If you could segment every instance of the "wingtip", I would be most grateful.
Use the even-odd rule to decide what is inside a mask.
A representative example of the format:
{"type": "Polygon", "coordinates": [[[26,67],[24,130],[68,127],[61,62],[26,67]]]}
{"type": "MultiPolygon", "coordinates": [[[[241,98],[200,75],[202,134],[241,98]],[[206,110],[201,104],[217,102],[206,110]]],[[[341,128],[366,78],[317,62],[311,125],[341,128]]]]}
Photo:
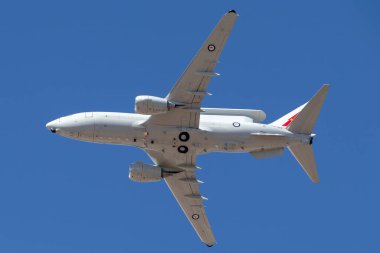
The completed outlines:
{"type": "Polygon", "coordinates": [[[311,178],[311,181],[315,184],[319,184],[320,183],[320,179],[318,175],[317,177],[313,178],[311,178]]]}
{"type": "Polygon", "coordinates": [[[232,9],[227,12],[229,13],[233,13],[238,16],[238,12],[237,14],[236,10],[232,9]]]}
{"type": "Polygon", "coordinates": [[[330,84],[323,84],[321,88],[320,87],[320,91],[327,92],[329,90],[330,86],[330,84]]]}

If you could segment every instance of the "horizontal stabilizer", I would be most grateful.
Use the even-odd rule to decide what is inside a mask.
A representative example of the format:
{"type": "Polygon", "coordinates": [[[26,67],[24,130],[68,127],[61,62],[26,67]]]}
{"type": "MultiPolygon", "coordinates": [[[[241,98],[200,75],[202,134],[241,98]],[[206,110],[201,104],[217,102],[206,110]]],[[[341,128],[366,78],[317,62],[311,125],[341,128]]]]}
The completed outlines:
{"type": "Polygon", "coordinates": [[[329,85],[325,84],[312,98],[291,122],[288,127],[288,130],[295,133],[307,134],[311,134],[319,114],[320,110],[322,106],[329,88],[329,85]]]}
{"type": "Polygon", "coordinates": [[[320,89],[311,99],[311,100],[275,121],[270,124],[270,125],[279,127],[283,127],[294,133],[305,134],[311,134],[320,111],[324,101],[329,88],[329,84],[324,84],[320,89]]]}
{"type": "Polygon", "coordinates": [[[289,150],[298,162],[309,177],[314,183],[318,183],[320,181],[319,178],[316,166],[313,152],[312,147],[311,145],[303,144],[297,144],[289,146],[288,147],[289,150]]]}

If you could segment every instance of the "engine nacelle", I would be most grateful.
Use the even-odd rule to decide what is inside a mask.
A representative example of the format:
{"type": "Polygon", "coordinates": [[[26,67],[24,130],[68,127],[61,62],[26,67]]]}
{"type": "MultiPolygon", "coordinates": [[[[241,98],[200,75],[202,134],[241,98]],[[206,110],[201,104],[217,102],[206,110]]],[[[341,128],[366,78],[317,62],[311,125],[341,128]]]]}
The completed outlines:
{"type": "Polygon", "coordinates": [[[159,181],[163,178],[163,173],[162,168],[161,168],[157,166],[145,164],[141,162],[136,162],[138,163],[130,164],[129,169],[129,176],[130,180],[138,182],[154,182],[159,181]]]}
{"type": "Polygon", "coordinates": [[[168,112],[171,107],[171,103],[166,100],[166,99],[158,97],[150,96],[137,96],[135,99],[135,112],[140,114],[149,115],[159,114],[168,112]]]}

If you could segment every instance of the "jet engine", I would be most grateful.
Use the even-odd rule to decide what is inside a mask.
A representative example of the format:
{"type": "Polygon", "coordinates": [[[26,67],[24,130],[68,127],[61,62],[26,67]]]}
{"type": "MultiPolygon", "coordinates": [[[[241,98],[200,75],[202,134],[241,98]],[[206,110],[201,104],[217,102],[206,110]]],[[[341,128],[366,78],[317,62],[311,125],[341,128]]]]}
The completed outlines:
{"type": "Polygon", "coordinates": [[[157,166],[145,164],[141,162],[136,162],[138,163],[130,164],[129,169],[129,176],[130,180],[138,182],[154,182],[159,181],[161,180],[163,176],[163,169],[157,166]]]}
{"type": "Polygon", "coordinates": [[[152,115],[164,113],[168,112],[174,105],[165,99],[163,98],[151,96],[137,96],[135,99],[135,112],[141,114],[148,115],[152,115]]]}

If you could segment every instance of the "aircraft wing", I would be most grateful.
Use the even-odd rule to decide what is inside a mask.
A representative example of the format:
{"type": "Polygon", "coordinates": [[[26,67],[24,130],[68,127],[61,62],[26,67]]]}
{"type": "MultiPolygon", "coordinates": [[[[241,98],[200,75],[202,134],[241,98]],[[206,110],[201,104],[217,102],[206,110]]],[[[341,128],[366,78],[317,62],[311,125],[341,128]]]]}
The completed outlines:
{"type": "Polygon", "coordinates": [[[207,91],[208,84],[212,76],[217,76],[218,74],[214,72],[214,70],[226,41],[238,16],[234,10],[231,10],[223,16],[202,46],[190,64],[166,97],[167,100],[179,106],[164,114],[156,115],[151,116],[148,121],[153,124],[185,127],[198,128],[201,109],[200,108],[204,96],[209,95],[207,91]]]}
{"type": "MultiPolygon", "coordinates": [[[[160,152],[151,150],[145,150],[151,158],[157,165],[168,169],[172,172],[171,175],[165,176],[164,179],[169,188],[180,206],[191,224],[202,241],[209,246],[215,245],[215,239],[208,220],[203,203],[203,201],[207,198],[201,197],[198,185],[202,182],[196,179],[195,172],[197,168],[194,163],[195,155],[190,152],[182,155],[173,162],[173,154],[168,154],[164,155],[160,152]]],[[[175,154],[175,158],[179,154],[175,154]]]]}

